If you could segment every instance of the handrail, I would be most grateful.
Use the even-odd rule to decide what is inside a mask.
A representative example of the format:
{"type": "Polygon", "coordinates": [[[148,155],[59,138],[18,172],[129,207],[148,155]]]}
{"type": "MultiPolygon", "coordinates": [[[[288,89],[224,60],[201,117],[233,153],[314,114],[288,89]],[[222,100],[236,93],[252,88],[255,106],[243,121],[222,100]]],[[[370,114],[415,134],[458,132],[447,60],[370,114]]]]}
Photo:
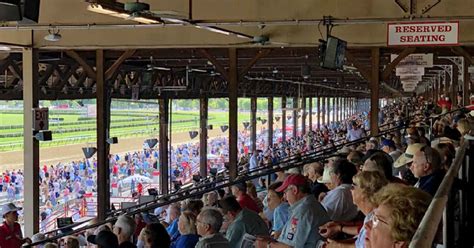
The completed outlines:
{"type": "Polygon", "coordinates": [[[447,203],[449,194],[451,190],[454,179],[458,174],[458,172],[461,167],[464,158],[466,154],[466,150],[469,142],[461,137],[461,146],[456,153],[456,155],[452,165],[447,172],[428,208],[408,248],[430,248],[437,232],[438,227],[438,223],[440,223],[445,207],[447,203]]]}

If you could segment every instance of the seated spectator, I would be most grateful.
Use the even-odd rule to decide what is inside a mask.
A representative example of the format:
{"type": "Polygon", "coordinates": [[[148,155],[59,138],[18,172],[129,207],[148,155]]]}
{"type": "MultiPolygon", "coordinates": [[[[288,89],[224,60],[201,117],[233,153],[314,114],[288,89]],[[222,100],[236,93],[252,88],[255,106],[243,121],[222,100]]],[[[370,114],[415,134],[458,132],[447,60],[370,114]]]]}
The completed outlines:
{"type": "Polygon", "coordinates": [[[230,223],[227,229],[226,233],[226,237],[229,241],[231,248],[240,248],[242,243],[242,239],[245,233],[255,236],[258,235],[268,235],[269,233],[268,229],[265,223],[261,217],[255,212],[246,208],[242,208],[234,196],[229,196],[220,201],[221,206],[230,223]]]}
{"type": "Polygon", "coordinates": [[[258,199],[257,190],[254,184],[250,181],[248,181],[247,184],[247,193],[254,201],[257,205],[259,209],[263,210],[264,206],[262,200],[261,201],[259,197],[258,199]]]}
{"type": "Polygon", "coordinates": [[[400,184],[389,184],[380,190],[374,197],[376,206],[371,220],[365,224],[366,232],[366,238],[365,247],[375,248],[390,247],[407,247],[413,237],[431,201],[430,195],[418,189],[400,184]]]}
{"type": "Polygon", "coordinates": [[[22,230],[18,221],[18,213],[17,211],[23,209],[16,206],[12,203],[7,203],[2,206],[0,210],[0,215],[3,217],[4,221],[0,227],[0,247],[19,248],[25,243],[31,243],[31,240],[28,238],[23,238],[22,230]]]}
{"type": "Polygon", "coordinates": [[[451,143],[440,143],[432,147],[438,151],[441,157],[441,159],[442,169],[446,171],[449,169],[454,159],[456,151],[454,145],[451,143]]]}
{"type": "Polygon", "coordinates": [[[350,221],[356,217],[358,213],[357,207],[356,207],[353,202],[351,193],[352,177],[358,172],[354,165],[346,160],[340,160],[334,163],[334,171],[331,175],[331,179],[332,183],[335,187],[333,190],[329,191],[321,202],[328,214],[331,220],[336,221],[350,221]]]}
{"type": "Polygon", "coordinates": [[[221,228],[223,221],[223,217],[220,211],[216,209],[212,208],[207,208],[202,210],[200,214],[197,217],[197,232],[201,237],[199,241],[196,245],[196,248],[227,248],[230,246],[229,242],[219,231],[221,228]]]}
{"type": "Polygon", "coordinates": [[[200,213],[201,210],[204,206],[204,202],[199,199],[189,199],[189,200],[186,205],[185,205],[183,209],[186,211],[190,211],[191,212],[196,216],[200,213]]]}
{"type": "Polygon", "coordinates": [[[136,227],[136,225],[134,219],[129,216],[125,215],[121,215],[117,220],[114,225],[113,228],[113,233],[117,236],[120,248],[136,248],[136,247],[131,241],[131,239],[135,231],[136,227]]]}
{"type": "Polygon", "coordinates": [[[261,212],[261,210],[257,205],[257,204],[247,193],[247,186],[245,182],[244,182],[233,185],[231,188],[232,192],[232,193],[236,198],[242,208],[246,208],[253,211],[257,213],[261,212]]]}
{"type": "Polygon", "coordinates": [[[442,169],[441,162],[441,158],[439,153],[434,149],[428,146],[424,146],[417,152],[415,154],[412,165],[411,164],[410,169],[415,177],[419,179],[415,186],[415,187],[419,188],[433,196],[434,196],[445,175],[445,171],[442,169]]]}
{"type": "Polygon", "coordinates": [[[392,160],[392,161],[396,161],[401,154],[402,154],[398,149],[397,151],[396,145],[394,141],[389,139],[384,139],[382,142],[381,146],[382,151],[383,151],[391,156],[392,160]]]}
{"type": "Polygon", "coordinates": [[[196,217],[193,212],[189,211],[184,211],[183,213],[182,211],[180,218],[179,217],[178,227],[180,234],[179,238],[174,242],[173,243],[171,247],[174,248],[194,248],[199,239],[199,236],[197,235],[196,226],[196,217]]]}
{"type": "Polygon", "coordinates": [[[322,176],[323,176],[324,171],[324,167],[321,163],[317,162],[313,162],[315,163],[306,164],[304,167],[304,175],[310,180],[310,184],[311,192],[315,197],[319,197],[321,193],[329,191],[329,190],[325,184],[317,182],[319,181],[316,180],[322,176]]]}
{"type": "MultiPolygon", "coordinates": [[[[375,171],[362,171],[353,177],[352,194],[353,201],[365,216],[364,223],[366,223],[371,220],[375,206],[374,200],[373,198],[376,192],[389,183],[386,178],[380,173],[375,171]]],[[[360,227],[357,223],[337,222],[330,222],[320,227],[320,232],[323,237],[327,238],[331,238],[336,234],[341,233],[356,236],[355,240],[336,241],[329,239],[326,248],[343,247],[349,247],[364,248],[365,236],[366,231],[364,226],[360,227]]]]}
{"type": "Polygon", "coordinates": [[[399,178],[393,176],[392,161],[390,156],[386,153],[382,151],[377,151],[379,152],[376,152],[365,161],[363,166],[362,171],[377,171],[384,175],[386,179],[390,182],[395,183],[400,183],[405,184],[407,183],[399,178]]]}
{"type": "Polygon", "coordinates": [[[415,144],[411,144],[407,147],[405,152],[395,161],[393,165],[394,169],[393,172],[397,174],[399,178],[403,179],[404,180],[411,185],[415,184],[416,180],[413,175],[409,168],[412,162],[413,162],[413,158],[416,152],[420,150],[425,145],[420,143],[413,143],[415,144]]]}
{"type": "Polygon", "coordinates": [[[171,243],[170,237],[165,228],[162,224],[158,223],[151,223],[153,224],[148,224],[144,229],[143,227],[142,231],[139,236],[138,243],[142,243],[143,247],[158,248],[169,248],[171,243]]]}
{"type": "Polygon", "coordinates": [[[169,225],[166,229],[172,240],[176,240],[179,235],[178,227],[178,223],[180,214],[180,209],[177,204],[171,204],[168,208],[167,215],[168,221],[167,221],[169,225]]]}
{"type": "Polygon", "coordinates": [[[283,227],[288,220],[289,214],[289,204],[283,199],[284,193],[282,192],[278,192],[275,190],[283,184],[280,181],[269,186],[267,194],[267,200],[268,208],[273,211],[272,226],[272,235],[274,238],[278,238],[282,231],[283,227]]]}
{"type": "Polygon", "coordinates": [[[329,221],[329,218],[326,212],[320,203],[316,201],[315,197],[311,194],[308,181],[303,175],[290,175],[285,180],[283,184],[274,191],[284,193],[287,200],[290,205],[290,214],[289,219],[284,226],[278,240],[275,240],[263,237],[259,237],[256,242],[256,248],[276,247],[314,248],[321,238],[318,232],[319,227],[329,221]]]}
{"type": "Polygon", "coordinates": [[[365,156],[364,155],[362,152],[358,151],[351,151],[347,156],[347,160],[355,165],[356,165],[357,169],[360,169],[363,164],[363,160],[361,159],[365,156]]]}
{"type": "Polygon", "coordinates": [[[118,248],[119,246],[119,242],[117,237],[114,233],[109,230],[102,230],[96,235],[90,235],[87,237],[87,241],[98,246],[98,248],[118,248]]]}
{"type": "Polygon", "coordinates": [[[67,236],[64,240],[64,248],[78,248],[80,247],[79,240],[77,237],[73,236],[67,236]]]}

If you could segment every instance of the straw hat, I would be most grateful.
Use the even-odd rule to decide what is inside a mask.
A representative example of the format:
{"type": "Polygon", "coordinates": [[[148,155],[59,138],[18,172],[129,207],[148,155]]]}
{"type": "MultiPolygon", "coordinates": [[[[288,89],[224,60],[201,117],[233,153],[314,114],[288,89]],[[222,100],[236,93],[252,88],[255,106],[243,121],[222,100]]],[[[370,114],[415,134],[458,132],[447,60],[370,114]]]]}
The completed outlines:
{"type": "Polygon", "coordinates": [[[394,166],[395,168],[399,168],[413,161],[413,158],[416,152],[420,151],[422,147],[426,146],[425,144],[419,143],[415,143],[409,145],[404,153],[395,161],[394,166]]]}

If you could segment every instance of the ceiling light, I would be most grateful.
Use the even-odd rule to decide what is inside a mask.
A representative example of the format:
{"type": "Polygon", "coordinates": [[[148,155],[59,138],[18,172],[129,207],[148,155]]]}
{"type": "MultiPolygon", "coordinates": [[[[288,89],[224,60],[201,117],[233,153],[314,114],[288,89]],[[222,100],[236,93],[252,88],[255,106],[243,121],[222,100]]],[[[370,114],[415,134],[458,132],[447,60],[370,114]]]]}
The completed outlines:
{"type": "Polygon", "coordinates": [[[44,37],[44,39],[48,41],[55,42],[59,41],[62,37],[59,33],[59,29],[50,28],[48,31],[49,34],[44,37]]]}
{"type": "Polygon", "coordinates": [[[217,33],[226,35],[230,35],[231,33],[230,31],[224,30],[216,27],[206,26],[199,25],[195,25],[195,27],[206,30],[217,33]]]}
{"type": "Polygon", "coordinates": [[[277,68],[275,67],[272,72],[273,74],[277,74],[279,72],[277,68]]]}
{"type": "Polygon", "coordinates": [[[1,45],[0,46],[0,51],[11,51],[11,48],[9,46],[1,45]]]}

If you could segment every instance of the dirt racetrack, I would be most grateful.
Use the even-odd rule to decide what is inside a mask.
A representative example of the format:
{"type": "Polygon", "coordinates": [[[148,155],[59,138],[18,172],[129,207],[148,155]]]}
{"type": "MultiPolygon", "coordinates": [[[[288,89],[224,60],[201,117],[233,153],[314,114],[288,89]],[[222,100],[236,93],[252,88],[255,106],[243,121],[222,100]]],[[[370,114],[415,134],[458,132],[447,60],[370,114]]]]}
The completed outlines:
{"type": "MultiPolygon", "coordinates": [[[[42,148],[40,151],[40,165],[46,164],[48,165],[60,162],[68,162],[83,159],[84,156],[81,148],[87,145],[85,144],[77,144],[73,145],[69,145],[58,147],[54,147],[42,148]]],[[[0,171],[16,169],[23,169],[23,150],[18,151],[6,152],[0,152],[0,171]]],[[[111,145],[111,153],[124,153],[124,152],[141,150],[144,140],[151,137],[139,137],[123,139],[119,139],[118,144],[111,145]]],[[[192,142],[199,142],[199,136],[190,141],[189,132],[183,132],[181,133],[174,133],[172,136],[172,141],[173,145],[181,143],[192,142]]],[[[228,136],[228,132],[222,133],[218,127],[213,130],[209,130],[208,137],[211,138],[221,136],[228,136]]]]}

